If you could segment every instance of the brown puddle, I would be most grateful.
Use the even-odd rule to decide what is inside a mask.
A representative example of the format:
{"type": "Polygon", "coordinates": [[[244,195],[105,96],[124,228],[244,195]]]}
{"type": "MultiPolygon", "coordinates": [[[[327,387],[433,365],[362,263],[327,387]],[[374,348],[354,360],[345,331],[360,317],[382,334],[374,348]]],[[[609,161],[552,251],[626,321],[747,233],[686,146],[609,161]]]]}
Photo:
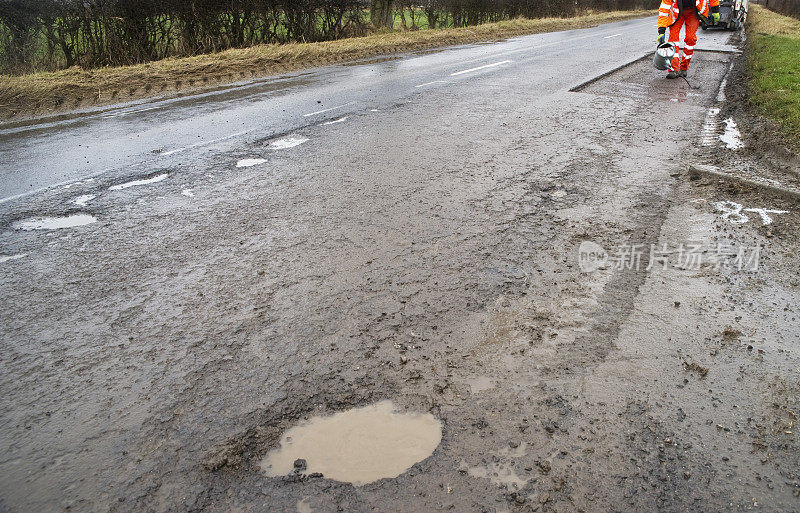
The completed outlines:
{"type": "Polygon", "coordinates": [[[359,485],[370,483],[380,479],[397,477],[416,463],[430,456],[441,441],[441,422],[429,414],[396,413],[393,402],[386,400],[375,404],[342,412],[329,417],[316,417],[285,432],[282,437],[280,447],[272,451],[262,460],[261,467],[270,477],[289,475],[293,470],[295,460],[302,459],[306,461],[306,474],[320,473],[327,478],[359,485]]]}

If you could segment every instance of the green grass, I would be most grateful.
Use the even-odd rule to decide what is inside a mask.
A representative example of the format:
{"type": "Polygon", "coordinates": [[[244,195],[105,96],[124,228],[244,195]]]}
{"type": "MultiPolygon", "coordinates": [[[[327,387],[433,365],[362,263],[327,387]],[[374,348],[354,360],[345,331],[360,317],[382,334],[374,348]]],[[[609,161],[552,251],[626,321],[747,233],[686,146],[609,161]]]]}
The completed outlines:
{"type": "Polygon", "coordinates": [[[800,143],[800,22],[752,4],[748,22],[753,22],[748,29],[748,68],[750,79],[751,102],[764,114],[780,123],[787,133],[796,143],[800,143]]]}

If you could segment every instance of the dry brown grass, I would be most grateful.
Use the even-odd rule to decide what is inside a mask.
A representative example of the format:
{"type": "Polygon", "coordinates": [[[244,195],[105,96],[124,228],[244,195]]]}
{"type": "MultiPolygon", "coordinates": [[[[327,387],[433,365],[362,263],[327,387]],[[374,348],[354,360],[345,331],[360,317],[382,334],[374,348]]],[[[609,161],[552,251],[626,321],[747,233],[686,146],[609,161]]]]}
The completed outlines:
{"type": "Polygon", "coordinates": [[[316,66],[386,54],[512,37],[520,35],[590,27],[603,23],[654,15],[654,11],[618,11],[602,13],[591,13],[572,18],[517,19],[467,28],[393,32],[327,42],[304,44],[262,45],[187,58],[169,59],[139,65],[85,70],[77,67],[55,72],[46,72],[17,76],[0,76],[0,119],[8,120],[155,96],[167,96],[177,92],[198,91],[222,84],[316,66]]]}
{"type": "Polygon", "coordinates": [[[778,14],[765,8],[760,5],[751,3],[748,10],[747,27],[747,31],[751,34],[774,35],[780,35],[794,37],[800,37],[800,20],[778,14]]]}

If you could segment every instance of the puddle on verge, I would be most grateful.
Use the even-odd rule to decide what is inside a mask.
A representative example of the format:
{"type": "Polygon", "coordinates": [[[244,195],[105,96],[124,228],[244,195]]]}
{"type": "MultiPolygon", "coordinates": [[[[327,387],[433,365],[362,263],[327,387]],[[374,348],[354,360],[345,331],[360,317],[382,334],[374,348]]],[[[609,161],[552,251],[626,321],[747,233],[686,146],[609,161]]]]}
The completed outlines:
{"type": "Polygon", "coordinates": [[[280,447],[272,451],[262,460],[261,467],[271,477],[288,475],[293,471],[295,459],[306,459],[306,474],[320,473],[326,478],[358,485],[370,483],[380,479],[397,477],[416,463],[429,457],[441,441],[441,422],[430,414],[397,413],[392,402],[387,400],[375,404],[338,413],[329,417],[315,417],[286,431],[281,438],[280,447]]]}
{"type": "Polygon", "coordinates": [[[34,230],[45,230],[76,227],[87,225],[98,221],[94,216],[87,214],[74,214],[63,217],[42,217],[34,218],[18,221],[12,224],[13,229],[29,231],[34,230]]]}
{"type": "Polygon", "coordinates": [[[741,139],[741,134],[735,122],[732,118],[728,118],[723,121],[726,125],[724,132],[719,138],[725,144],[727,148],[735,150],[743,147],[744,145],[741,139]]]}

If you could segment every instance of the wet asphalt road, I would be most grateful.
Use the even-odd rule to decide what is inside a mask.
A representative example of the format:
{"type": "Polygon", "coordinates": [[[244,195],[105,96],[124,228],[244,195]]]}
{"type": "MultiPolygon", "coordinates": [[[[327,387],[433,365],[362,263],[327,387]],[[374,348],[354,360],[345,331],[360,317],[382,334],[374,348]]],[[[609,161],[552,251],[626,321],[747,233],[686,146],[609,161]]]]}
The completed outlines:
{"type": "MultiPolygon", "coordinates": [[[[795,208],[682,178],[682,169],[711,149],[698,147],[701,127],[734,54],[697,51],[689,81],[667,81],[643,59],[573,94],[569,88],[651,51],[654,20],[641,20],[369,64],[331,67],[266,85],[201,98],[130,107],[39,130],[4,133],[3,146],[17,173],[40,177],[6,181],[6,201],[0,205],[0,256],[0,287],[0,511],[475,511],[705,511],[798,509],[800,452],[790,424],[800,407],[797,265],[791,255],[799,216],[786,213],[771,226],[722,220],[713,203],[733,198],[743,204],[788,210],[795,208]],[[314,415],[326,415],[390,398],[402,410],[429,412],[443,423],[442,440],[431,456],[397,477],[358,487],[326,478],[292,479],[265,476],[259,463],[285,430],[314,415]],[[765,246],[762,270],[753,275],[714,267],[579,271],[575,248],[587,239],[603,246],[677,244],[695,240],[765,246]],[[79,213],[94,216],[97,222],[70,229],[24,231],[10,224],[25,217],[79,213]],[[74,142],[94,149],[87,163],[74,142]],[[276,147],[276,136],[304,143],[276,147]],[[252,167],[236,167],[243,159],[259,159],[252,167]]],[[[702,33],[700,48],[727,48],[728,33],[702,33]]]]}
{"type": "MultiPolygon", "coordinates": [[[[46,188],[104,174],[124,173],[134,166],[144,165],[165,167],[179,165],[198,152],[223,151],[253,140],[285,133],[308,125],[370,109],[381,109],[428,93],[430,89],[444,87],[467,91],[475,78],[487,73],[501,73],[508,68],[527,70],[530,81],[545,91],[554,91],[573,86],[645,54],[653,47],[652,20],[631,20],[582,30],[533,35],[485,45],[473,45],[418,55],[406,55],[379,63],[355,65],[340,65],[291,74],[202,95],[166,101],[144,102],[59,121],[0,128],[0,203],[46,188]]],[[[728,34],[718,33],[703,39],[699,48],[719,48],[728,34]]]]}

